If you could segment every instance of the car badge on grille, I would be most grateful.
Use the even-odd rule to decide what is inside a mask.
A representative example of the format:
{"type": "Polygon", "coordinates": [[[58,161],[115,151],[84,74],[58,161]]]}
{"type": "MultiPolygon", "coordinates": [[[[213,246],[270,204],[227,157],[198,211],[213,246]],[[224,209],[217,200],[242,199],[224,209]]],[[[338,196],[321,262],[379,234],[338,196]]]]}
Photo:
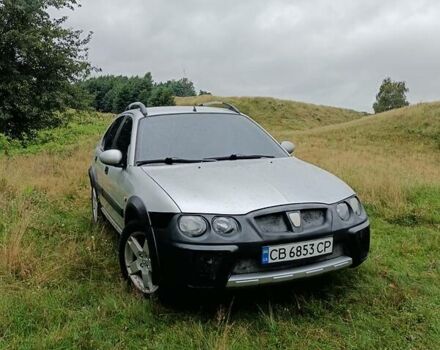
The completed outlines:
{"type": "Polygon", "coordinates": [[[299,211],[297,212],[289,212],[288,215],[289,218],[294,227],[298,227],[297,228],[301,226],[301,216],[299,211]]]}

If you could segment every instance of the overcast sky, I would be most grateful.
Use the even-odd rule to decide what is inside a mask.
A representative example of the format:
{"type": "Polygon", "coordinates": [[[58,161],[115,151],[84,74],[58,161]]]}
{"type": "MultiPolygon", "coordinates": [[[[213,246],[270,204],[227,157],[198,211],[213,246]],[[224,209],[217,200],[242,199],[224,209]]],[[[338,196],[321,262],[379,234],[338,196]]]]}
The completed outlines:
{"type": "Polygon", "coordinates": [[[440,99],[440,0],[401,0],[397,1],[371,0],[366,1],[340,0],[216,0],[82,0],[82,7],[69,14],[68,26],[94,32],[90,47],[90,60],[106,74],[142,75],[150,70],[156,82],[186,76],[194,82],[197,89],[204,89],[223,96],[269,96],[370,111],[378,88],[383,78],[389,76],[395,80],[405,80],[410,90],[409,99],[411,103],[440,99]]]}

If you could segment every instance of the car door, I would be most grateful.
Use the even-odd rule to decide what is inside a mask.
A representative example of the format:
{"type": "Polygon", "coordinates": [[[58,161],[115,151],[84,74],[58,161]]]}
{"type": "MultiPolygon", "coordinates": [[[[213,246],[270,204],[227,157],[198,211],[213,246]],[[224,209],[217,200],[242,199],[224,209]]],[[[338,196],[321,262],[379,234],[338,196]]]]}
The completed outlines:
{"type": "Polygon", "coordinates": [[[108,212],[117,225],[122,229],[124,226],[123,214],[126,200],[129,190],[129,183],[127,168],[128,154],[132,136],[133,122],[131,116],[125,116],[123,120],[112,145],[112,149],[118,149],[122,154],[121,166],[107,166],[106,177],[105,181],[103,182],[104,190],[107,194],[108,212]]]}
{"type": "Polygon", "coordinates": [[[107,130],[102,140],[102,141],[95,154],[95,167],[97,184],[98,184],[97,188],[100,199],[100,203],[108,216],[111,212],[111,200],[109,200],[109,195],[107,191],[108,185],[107,187],[109,166],[102,163],[99,158],[100,153],[107,150],[112,149],[117,135],[125,116],[120,116],[115,120],[107,130]]]}

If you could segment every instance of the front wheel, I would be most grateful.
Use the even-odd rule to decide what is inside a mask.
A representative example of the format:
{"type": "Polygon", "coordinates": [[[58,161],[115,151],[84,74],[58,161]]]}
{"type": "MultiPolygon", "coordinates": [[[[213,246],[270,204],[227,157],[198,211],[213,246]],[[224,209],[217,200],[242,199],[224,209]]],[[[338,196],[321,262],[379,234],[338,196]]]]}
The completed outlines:
{"type": "Polygon", "coordinates": [[[133,224],[129,224],[124,230],[120,238],[119,247],[119,257],[122,273],[125,279],[139,291],[145,295],[148,296],[155,294],[160,286],[154,283],[153,274],[157,271],[154,271],[156,266],[155,261],[154,248],[151,241],[147,237],[147,233],[139,225],[133,224]]]}

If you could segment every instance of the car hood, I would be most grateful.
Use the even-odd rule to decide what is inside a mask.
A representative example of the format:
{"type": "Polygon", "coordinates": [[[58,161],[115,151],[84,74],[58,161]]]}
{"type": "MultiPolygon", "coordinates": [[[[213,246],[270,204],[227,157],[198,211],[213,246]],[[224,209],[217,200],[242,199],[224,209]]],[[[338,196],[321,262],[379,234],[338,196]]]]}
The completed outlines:
{"type": "Polygon", "coordinates": [[[318,203],[331,204],[355,194],[351,188],[335,176],[315,166],[293,157],[285,158],[248,160],[223,161],[192,164],[185,164],[144,166],[143,170],[173,199],[182,212],[189,213],[234,214],[244,214],[259,209],[281,205],[304,203],[318,203]]]}

